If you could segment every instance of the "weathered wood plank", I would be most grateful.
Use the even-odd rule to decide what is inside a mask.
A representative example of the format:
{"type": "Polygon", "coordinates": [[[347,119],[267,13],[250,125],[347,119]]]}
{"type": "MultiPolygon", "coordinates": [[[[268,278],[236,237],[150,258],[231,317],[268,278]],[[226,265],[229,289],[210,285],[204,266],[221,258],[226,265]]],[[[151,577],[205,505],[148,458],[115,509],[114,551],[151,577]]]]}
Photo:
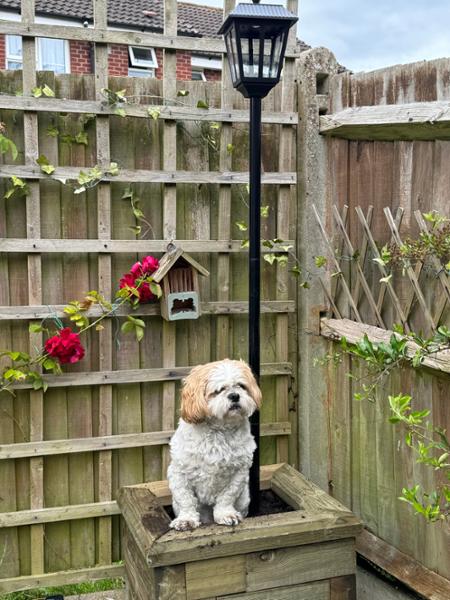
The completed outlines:
{"type": "MultiPolygon", "coordinates": [[[[74,438],[59,440],[51,440],[36,442],[28,442],[0,445],[0,460],[15,459],[36,456],[79,453],[83,452],[100,451],[112,449],[140,447],[167,444],[175,430],[168,431],[158,431],[134,433],[92,437],[74,438]]],[[[278,422],[274,423],[264,423],[261,427],[261,437],[290,435],[291,427],[289,422],[278,422]]]]}
{"type": "Polygon", "coordinates": [[[211,598],[211,595],[230,594],[246,591],[246,560],[245,555],[234,556],[190,563],[186,565],[186,596],[187,600],[198,600],[211,598]]]}
{"type": "MultiPolygon", "coordinates": [[[[148,183],[158,183],[173,184],[182,183],[215,184],[225,183],[230,184],[247,184],[249,180],[249,172],[220,171],[176,171],[176,165],[172,165],[161,171],[137,169],[119,169],[119,173],[113,176],[105,172],[101,182],[148,183]]],[[[54,172],[50,175],[43,173],[38,165],[33,162],[27,165],[0,165],[0,177],[9,177],[13,175],[25,179],[34,179],[62,181],[76,181],[81,171],[85,172],[90,168],[66,167],[56,167],[54,172]]],[[[275,172],[271,173],[262,173],[261,184],[292,185],[296,183],[297,177],[295,172],[286,172],[280,173],[275,172]]],[[[103,167],[104,172],[109,166],[109,161],[103,167]]]]}
{"type": "Polygon", "coordinates": [[[393,104],[348,108],[336,114],[320,116],[320,133],[327,136],[338,137],[351,140],[446,140],[450,139],[450,108],[447,102],[418,102],[402,104],[393,104]]]}
{"type": "Polygon", "coordinates": [[[48,573],[40,575],[26,576],[18,577],[14,578],[0,579],[0,592],[6,594],[11,592],[51,586],[59,586],[71,583],[75,584],[102,579],[121,577],[125,576],[125,569],[123,565],[116,565],[112,565],[82,569],[62,571],[55,573],[48,573]]]}
{"type": "MultiPolygon", "coordinates": [[[[64,239],[52,239],[2,238],[0,242],[0,252],[31,253],[67,252],[78,253],[119,253],[136,252],[140,253],[165,252],[167,247],[167,240],[138,240],[64,239]]],[[[177,240],[178,244],[188,252],[206,253],[215,252],[246,252],[242,249],[240,240],[177,240]]],[[[275,245],[272,249],[261,246],[261,252],[284,252],[282,245],[275,245]]],[[[287,244],[291,243],[288,239],[287,244]]]]}
{"type": "MultiPolygon", "coordinates": [[[[259,591],[233,595],[231,600],[320,600],[330,600],[329,585],[328,581],[320,581],[316,582],[284,587],[280,587],[275,589],[259,591]]],[[[218,596],[215,600],[229,600],[229,596],[218,596]]]]}
{"type": "MultiPolygon", "coordinates": [[[[5,320],[23,320],[38,319],[40,320],[55,317],[62,318],[67,318],[67,314],[64,311],[65,305],[45,306],[34,306],[0,306],[0,321],[5,320]]],[[[215,301],[211,302],[201,302],[201,308],[202,314],[244,314],[248,313],[248,302],[238,301],[215,301]]],[[[261,313],[292,313],[295,309],[295,302],[291,300],[281,301],[261,301],[261,313]]],[[[160,315],[160,308],[158,304],[141,304],[131,313],[135,316],[155,316],[160,315]]],[[[125,317],[130,313],[129,307],[120,306],[111,316],[105,318],[114,318],[118,316],[125,317]]],[[[97,318],[104,314],[101,308],[95,307],[86,312],[87,318],[97,318]]]]}
{"type": "MultiPolygon", "coordinates": [[[[165,35],[157,33],[124,31],[98,28],[89,28],[41,24],[32,24],[26,25],[9,21],[0,20],[0,30],[7,35],[15,35],[33,37],[44,37],[60,39],[78,40],[109,44],[122,44],[136,46],[148,46],[156,48],[169,48],[175,50],[195,51],[210,53],[225,53],[225,46],[222,39],[204,38],[170,35],[165,35]]],[[[300,52],[296,50],[289,50],[285,55],[289,57],[296,57],[300,52]]]]}
{"type": "MultiPolygon", "coordinates": [[[[150,381],[171,382],[181,379],[187,375],[193,366],[179,366],[177,367],[172,367],[149,369],[123,369],[115,371],[99,371],[68,373],[61,375],[44,375],[43,377],[50,387],[66,387],[90,385],[103,385],[148,382],[150,381]]],[[[261,365],[262,375],[270,376],[275,375],[289,375],[292,371],[292,365],[289,363],[266,363],[261,365]]],[[[33,386],[27,383],[17,383],[13,389],[29,389],[33,386]]]]}
{"type": "Polygon", "coordinates": [[[382,540],[365,529],[357,538],[356,549],[359,554],[385,571],[390,575],[401,582],[414,592],[429,600],[447,600],[450,596],[450,581],[425,567],[413,558],[403,553],[393,546],[382,540]]]}
{"type": "MultiPolygon", "coordinates": [[[[247,110],[236,110],[231,107],[201,109],[194,106],[190,107],[178,106],[136,104],[128,103],[125,108],[127,116],[149,119],[149,108],[153,111],[159,111],[159,119],[168,120],[193,121],[199,122],[204,121],[232,123],[249,123],[249,114],[247,110]]],[[[114,115],[116,109],[108,105],[106,101],[86,100],[78,100],[67,98],[39,98],[1,94],[0,99],[0,109],[18,110],[42,112],[55,112],[83,114],[114,115]]],[[[262,116],[262,123],[294,125],[298,123],[298,113],[286,111],[281,112],[271,111],[263,111],[262,116]]]]}
{"type": "Polygon", "coordinates": [[[353,539],[314,544],[291,548],[282,548],[261,553],[248,555],[246,567],[247,573],[247,591],[253,591],[279,587],[287,585],[291,585],[346,575],[353,574],[356,568],[355,559],[355,544],[353,539]]]}
{"type": "MultiPolygon", "coordinates": [[[[378,328],[373,326],[355,322],[348,319],[329,319],[325,318],[321,320],[321,335],[327,338],[337,341],[345,337],[349,343],[355,343],[361,340],[365,334],[373,343],[385,342],[389,342],[391,335],[400,336],[391,331],[378,328]]],[[[425,357],[421,366],[447,373],[450,373],[450,350],[444,350],[425,357]]],[[[412,358],[419,347],[418,345],[413,342],[408,341],[406,347],[408,356],[412,358]]]]}

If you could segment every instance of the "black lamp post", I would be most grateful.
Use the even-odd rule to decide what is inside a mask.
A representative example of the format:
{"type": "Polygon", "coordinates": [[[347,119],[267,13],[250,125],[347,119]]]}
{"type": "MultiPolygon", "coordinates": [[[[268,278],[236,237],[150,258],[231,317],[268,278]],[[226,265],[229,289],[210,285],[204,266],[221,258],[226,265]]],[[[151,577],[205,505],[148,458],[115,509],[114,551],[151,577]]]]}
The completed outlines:
{"type": "MultiPolygon", "coordinates": [[[[279,81],[290,27],[299,19],[281,5],[260,5],[258,0],[253,0],[254,4],[240,4],[228,15],[218,33],[224,35],[233,86],[241,92],[243,96],[250,99],[250,154],[249,159],[250,185],[249,234],[249,364],[255,376],[259,381],[260,371],[260,257],[261,239],[260,235],[261,185],[261,101],[279,81]]],[[[251,417],[251,429],[257,445],[250,473],[250,515],[256,515],[259,507],[259,413],[257,412],[251,417]]]]}

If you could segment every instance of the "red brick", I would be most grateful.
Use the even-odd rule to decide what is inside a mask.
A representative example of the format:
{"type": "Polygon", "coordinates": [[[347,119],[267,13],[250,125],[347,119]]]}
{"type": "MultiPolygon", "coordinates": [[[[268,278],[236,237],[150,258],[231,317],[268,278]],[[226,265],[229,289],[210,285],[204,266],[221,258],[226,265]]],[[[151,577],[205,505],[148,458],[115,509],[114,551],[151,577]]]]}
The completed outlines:
{"type": "Polygon", "coordinates": [[[91,45],[89,42],[69,40],[71,73],[90,73],[93,71],[91,57],[91,45]]]}
{"type": "Polygon", "coordinates": [[[0,69],[5,69],[6,67],[6,52],[5,37],[4,35],[0,35],[0,69]]]}

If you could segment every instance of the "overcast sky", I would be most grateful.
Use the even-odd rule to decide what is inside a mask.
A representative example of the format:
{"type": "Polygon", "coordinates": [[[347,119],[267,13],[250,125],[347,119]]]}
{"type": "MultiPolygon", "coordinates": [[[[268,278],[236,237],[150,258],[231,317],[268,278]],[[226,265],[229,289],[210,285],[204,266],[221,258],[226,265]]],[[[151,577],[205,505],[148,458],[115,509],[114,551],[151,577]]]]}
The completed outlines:
{"type": "MultiPolygon", "coordinates": [[[[366,71],[396,64],[443,57],[450,57],[450,0],[300,0],[300,20],[298,30],[299,38],[312,46],[324,46],[332,50],[339,62],[354,71],[366,71]]],[[[195,3],[222,6],[222,0],[187,0],[195,3]]],[[[272,4],[282,3],[282,0],[271,0],[272,4]]]]}

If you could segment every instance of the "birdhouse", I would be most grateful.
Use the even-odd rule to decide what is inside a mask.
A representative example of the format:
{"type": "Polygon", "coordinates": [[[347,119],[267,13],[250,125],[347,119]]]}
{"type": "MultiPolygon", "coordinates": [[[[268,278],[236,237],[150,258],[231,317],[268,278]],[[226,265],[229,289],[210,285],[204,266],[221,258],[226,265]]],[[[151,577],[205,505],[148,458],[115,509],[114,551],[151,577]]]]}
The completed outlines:
{"type": "Polygon", "coordinates": [[[167,253],[160,259],[158,269],[152,275],[153,280],[162,287],[161,308],[161,314],[164,319],[171,321],[189,319],[197,319],[200,315],[200,304],[198,275],[209,276],[209,272],[181,248],[170,243],[167,253]]]}

